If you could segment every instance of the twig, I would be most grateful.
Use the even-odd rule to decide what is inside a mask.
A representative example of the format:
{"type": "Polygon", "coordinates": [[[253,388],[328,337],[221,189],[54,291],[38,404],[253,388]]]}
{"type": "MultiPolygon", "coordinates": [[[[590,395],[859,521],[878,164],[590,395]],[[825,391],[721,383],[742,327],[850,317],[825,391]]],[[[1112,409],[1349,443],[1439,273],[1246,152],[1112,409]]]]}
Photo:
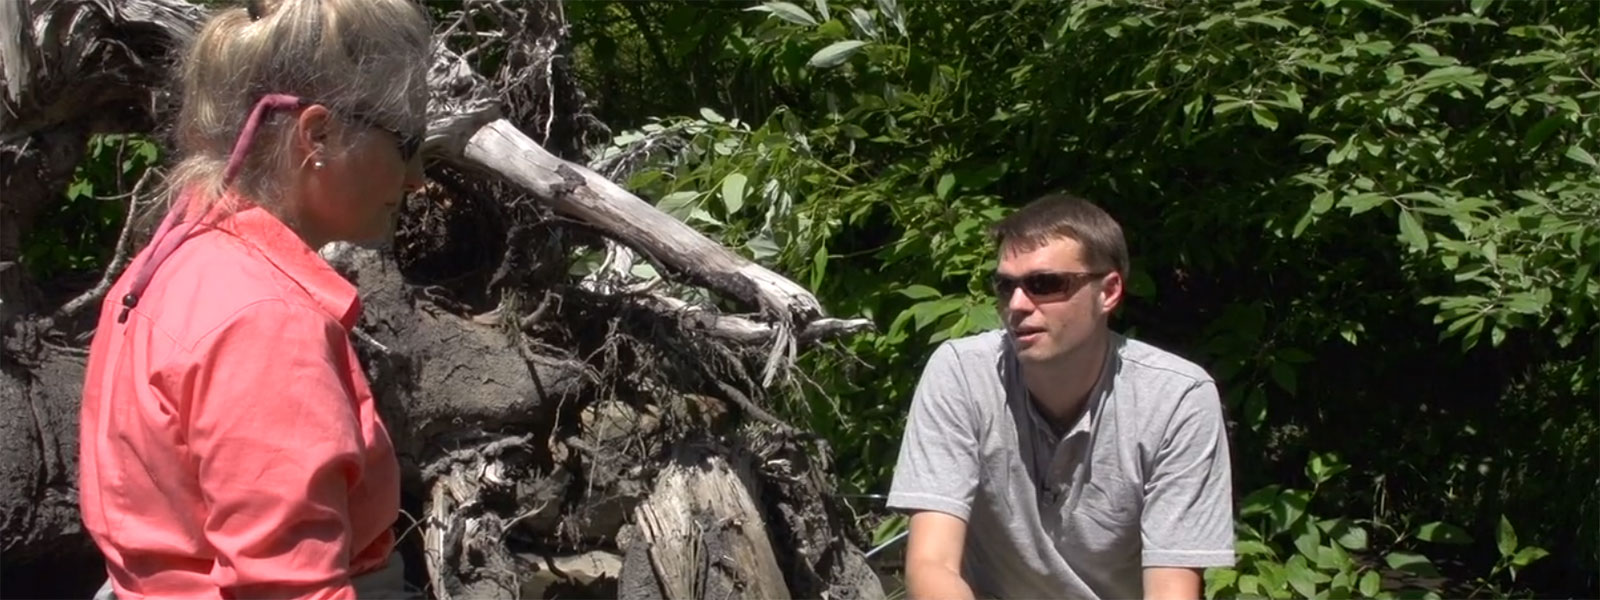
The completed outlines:
{"type": "Polygon", "coordinates": [[[373,347],[382,353],[387,355],[393,353],[388,347],[378,341],[360,327],[352,328],[352,334],[359,340],[373,347]]]}
{"type": "Polygon", "coordinates": [[[739,407],[747,414],[759,421],[774,427],[780,434],[795,438],[807,438],[811,435],[804,433],[769,413],[749,399],[745,394],[733,386],[719,380],[713,380],[714,384],[725,397],[739,407]]]}
{"type": "Polygon", "coordinates": [[[529,330],[543,319],[555,299],[560,298],[553,291],[546,291],[540,303],[535,310],[520,320],[519,327],[525,331],[529,330]]]}
{"type": "Polygon", "coordinates": [[[86,306],[103,298],[117,277],[130,261],[129,244],[136,221],[136,215],[139,203],[138,196],[157,169],[149,169],[135,184],[133,190],[129,192],[128,209],[124,225],[119,235],[112,260],[105,270],[95,287],[66,303],[51,316],[45,324],[46,329],[53,327],[55,323],[74,317],[86,306]]]}

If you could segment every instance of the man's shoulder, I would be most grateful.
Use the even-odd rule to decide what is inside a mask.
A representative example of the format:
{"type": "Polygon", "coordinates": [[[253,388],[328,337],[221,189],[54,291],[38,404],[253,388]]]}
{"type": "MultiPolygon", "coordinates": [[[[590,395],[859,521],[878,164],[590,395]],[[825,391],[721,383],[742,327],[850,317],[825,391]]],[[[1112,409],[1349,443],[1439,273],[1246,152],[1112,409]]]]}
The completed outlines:
{"type": "Polygon", "coordinates": [[[1175,353],[1140,340],[1119,336],[1117,353],[1126,375],[1141,380],[1150,380],[1166,382],[1189,387],[1203,383],[1214,382],[1213,377],[1201,366],[1175,353]]]}
{"type": "Polygon", "coordinates": [[[943,354],[946,360],[954,360],[963,364],[993,365],[1004,354],[1006,344],[1003,330],[991,330],[950,339],[942,343],[935,354],[943,354]]]}
{"type": "Polygon", "coordinates": [[[1006,395],[1004,370],[1007,345],[1003,331],[996,330],[950,339],[940,343],[930,356],[924,369],[919,387],[950,392],[946,397],[977,405],[980,411],[987,411],[1005,402],[1006,395]]]}

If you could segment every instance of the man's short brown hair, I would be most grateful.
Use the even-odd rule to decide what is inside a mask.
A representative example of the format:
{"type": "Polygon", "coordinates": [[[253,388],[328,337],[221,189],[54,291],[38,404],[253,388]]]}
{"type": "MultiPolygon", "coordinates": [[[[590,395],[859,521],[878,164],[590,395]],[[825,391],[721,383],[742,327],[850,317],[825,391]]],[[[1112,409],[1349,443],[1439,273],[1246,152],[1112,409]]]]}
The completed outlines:
{"type": "Polygon", "coordinates": [[[1082,245],[1085,262],[1094,270],[1114,270],[1124,277],[1128,277],[1129,255],[1121,227],[1109,214],[1091,202],[1069,194],[1059,193],[1040,197],[996,223],[989,232],[1002,252],[1034,250],[1060,238],[1070,238],[1082,245]]]}

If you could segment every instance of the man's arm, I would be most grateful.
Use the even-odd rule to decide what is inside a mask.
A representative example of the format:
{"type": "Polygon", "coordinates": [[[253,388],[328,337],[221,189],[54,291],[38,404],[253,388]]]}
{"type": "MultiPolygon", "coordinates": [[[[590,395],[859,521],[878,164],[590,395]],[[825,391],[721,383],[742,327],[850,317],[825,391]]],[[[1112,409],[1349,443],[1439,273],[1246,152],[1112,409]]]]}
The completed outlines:
{"type": "Polygon", "coordinates": [[[1234,543],[1230,454],[1219,397],[1213,382],[1203,381],[1186,391],[1163,430],[1151,463],[1141,521],[1144,596],[1148,600],[1179,598],[1193,600],[1201,597],[1204,568],[1234,565],[1234,543]]]}
{"type": "Polygon", "coordinates": [[[961,577],[960,570],[966,531],[966,522],[957,516],[935,511],[921,511],[913,514],[910,521],[910,532],[905,562],[907,595],[912,600],[972,600],[974,595],[969,586],[961,577]]]}
{"type": "Polygon", "coordinates": [[[1201,598],[1202,588],[1202,573],[1200,569],[1157,567],[1143,569],[1144,600],[1197,600],[1201,598]]]}
{"type": "Polygon", "coordinates": [[[887,503],[888,507],[911,515],[906,565],[907,590],[911,599],[973,598],[973,592],[959,574],[968,520],[981,477],[978,453],[978,418],[959,360],[949,342],[936,348],[915,390],[887,503]]]}

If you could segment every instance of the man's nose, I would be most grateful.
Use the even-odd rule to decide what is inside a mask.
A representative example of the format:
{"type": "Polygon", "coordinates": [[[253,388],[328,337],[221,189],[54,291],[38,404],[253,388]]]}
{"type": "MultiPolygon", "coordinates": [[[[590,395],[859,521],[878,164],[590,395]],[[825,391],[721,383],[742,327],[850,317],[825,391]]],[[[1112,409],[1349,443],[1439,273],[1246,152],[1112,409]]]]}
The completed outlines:
{"type": "Polygon", "coordinates": [[[1034,305],[1023,289],[1019,287],[1012,290],[1009,297],[1005,299],[1005,306],[1009,312],[1026,314],[1034,309],[1034,305]]]}

